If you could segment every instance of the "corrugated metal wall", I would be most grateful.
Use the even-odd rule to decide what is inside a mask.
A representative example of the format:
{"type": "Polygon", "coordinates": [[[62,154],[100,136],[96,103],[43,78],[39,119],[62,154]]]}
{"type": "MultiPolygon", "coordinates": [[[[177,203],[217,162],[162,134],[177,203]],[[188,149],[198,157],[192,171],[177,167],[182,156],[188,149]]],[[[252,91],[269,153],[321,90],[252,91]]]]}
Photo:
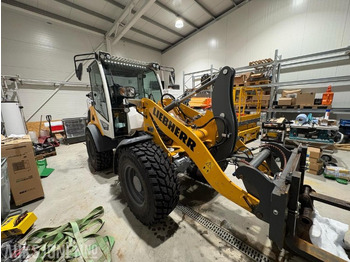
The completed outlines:
{"type": "MultiPolygon", "coordinates": [[[[212,64],[216,69],[226,65],[237,67],[248,65],[249,61],[257,60],[269,57],[273,58],[275,49],[279,49],[279,53],[285,58],[349,46],[350,42],[350,0],[321,0],[253,0],[173,49],[162,55],[162,64],[174,66],[177,73],[177,82],[182,85],[181,77],[183,70],[187,73],[199,70],[208,69],[212,64]]],[[[308,70],[296,73],[281,74],[281,81],[349,75],[350,66],[339,66],[328,69],[308,70]]],[[[335,107],[348,107],[348,101],[350,97],[349,86],[343,86],[334,89],[341,92],[335,94],[335,107]]]]}
{"type": "MultiPolygon", "coordinates": [[[[74,71],[73,56],[79,53],[91,52],[95,48],[103,41],[103,36],[80,29],[72,27],[62,23],[47,19],[2,5],[1,12],[2,13],[1,20],[2,31],[1,35],[2,69],[1,75],[18,75],[22,78],[63,81],[74,71]]],[[[89,89],[84,88],[70,87],[59,91],[53,99],[45,105],[31,121],[40,121],[40,115],[52,114],[53,119],[86,116],[87,111],[85,94],[89,93],[89,89]]],[[[54,88],[46,86],[28,86],[20,89],[20,95],[21,101],[24,107],[25,117],[31,115],[46,98],[53,92],[54,88]]],[[[161,53],[154,51],[128,43],[121,41],[117,45],[112,47],[113,54],[136,59],[148,61],[161,61],[161,53]]],[[[84,69],[83,82],[88,83],[87,73],[84,69]]],[[[75,75],[71,81],[78,82],[75,75]]]]}

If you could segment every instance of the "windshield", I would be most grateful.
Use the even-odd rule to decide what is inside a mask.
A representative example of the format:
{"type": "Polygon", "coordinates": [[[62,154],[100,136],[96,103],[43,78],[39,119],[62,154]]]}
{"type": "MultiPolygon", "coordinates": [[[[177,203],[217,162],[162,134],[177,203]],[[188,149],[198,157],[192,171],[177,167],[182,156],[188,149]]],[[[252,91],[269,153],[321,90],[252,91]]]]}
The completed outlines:
{"type": "Polygon", "coordinates": [[[161,91],[160,86],[157,79],[156,74],[153,70],[146,68],[129,67],[125,66],[120,66],[114,65],[104,69],[107,81],[109,87],[113,86],[113,84],[123,86],[133,86],[136,90],[136,98],[149,98],[157,102],[161,99],[161,91]]]}

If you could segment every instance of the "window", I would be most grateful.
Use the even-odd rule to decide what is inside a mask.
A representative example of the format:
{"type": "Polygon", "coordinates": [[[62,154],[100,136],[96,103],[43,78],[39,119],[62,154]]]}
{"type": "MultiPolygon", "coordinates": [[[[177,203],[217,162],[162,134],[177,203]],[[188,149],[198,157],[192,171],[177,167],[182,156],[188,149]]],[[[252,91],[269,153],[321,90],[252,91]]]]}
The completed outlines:
{"type": "Polygon", "coordinates": [[[133,67],[113,65],[108,67],[108,69],[105,69],[105,73],[107,81],[109,88],[115,85],[122,86],[133,86],[136,90],[136,98],[140,99],[145,97],[147,98],[154,99],[155,102],[159,101],[161,97],[161,93],[160,86],[157,79],[155,72],[150,69],[141,69],[133,67]]]}
{"type": "Polygon", "coordinates": [[[160,100],[161,96],[160,88],[159,83],[154,72],[152,71],[147,71],[149,72],[145,72],[145,78],[143,79],[144,89],[145,93],[149,95],[147,97],[155,99],[153,100],[157,102],[160,100]]]}
{"type": "Polygon", "coordinates": [[[90,67],[91,71],[90,72],[90,80],[92,91],[95,109],[108,121],[108,114],[106,97],[104,92],[102,79],[100,73],[97,62],[94,62],[90,67]]]}

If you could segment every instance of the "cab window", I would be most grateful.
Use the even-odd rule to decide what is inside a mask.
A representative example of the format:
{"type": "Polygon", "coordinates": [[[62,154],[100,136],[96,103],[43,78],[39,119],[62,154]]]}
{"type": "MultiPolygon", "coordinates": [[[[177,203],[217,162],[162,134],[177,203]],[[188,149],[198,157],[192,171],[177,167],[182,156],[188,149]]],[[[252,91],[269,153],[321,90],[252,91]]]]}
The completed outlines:
{"type": "Polygon", "coordinates": [[[93,63],[90,67],[90,82],[93,96],[94,105],[95,109],[108,121],[108,116],[107,103],[102,80],[100,72],[98,66],[97,62],[93,62],[93,63]]]}

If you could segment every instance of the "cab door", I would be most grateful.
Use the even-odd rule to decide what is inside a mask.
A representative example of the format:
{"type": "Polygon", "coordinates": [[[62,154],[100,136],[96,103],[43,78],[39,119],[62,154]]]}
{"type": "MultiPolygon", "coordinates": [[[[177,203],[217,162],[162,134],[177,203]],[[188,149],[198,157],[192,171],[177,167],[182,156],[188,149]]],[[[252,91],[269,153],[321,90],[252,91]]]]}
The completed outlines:
{"type": "Polygon", "coordinates": [[[90,82],[92,91],[93,106],[94,106],[98,120],[100,130],[102,135],[109,137],[114,139],[114,130],[112,113],[111,106],[111,102],[109,98],[109,93],[103,69],[101,64],[96,61],[94,61],[89,67],[90,82]]]}

